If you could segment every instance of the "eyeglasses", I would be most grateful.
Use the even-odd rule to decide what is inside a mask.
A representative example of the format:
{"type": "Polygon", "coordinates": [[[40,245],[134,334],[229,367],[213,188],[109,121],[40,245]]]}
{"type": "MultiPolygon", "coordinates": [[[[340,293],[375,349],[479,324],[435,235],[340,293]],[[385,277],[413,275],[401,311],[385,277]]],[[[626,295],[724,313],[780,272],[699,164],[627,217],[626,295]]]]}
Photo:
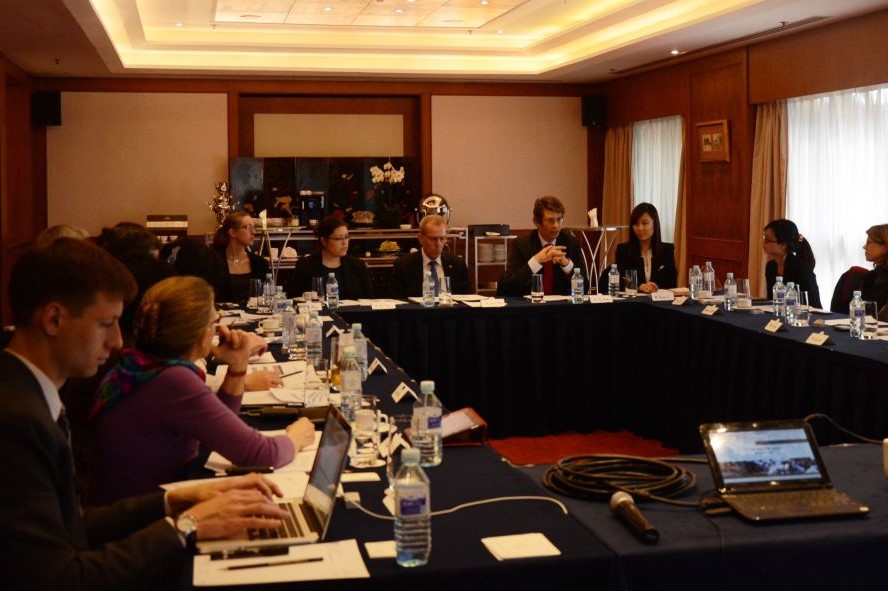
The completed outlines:
{"type": "Polygon", "coordinates": [[[442,242],[446,242],[447,238],[444,236],[430,236],[423,234],[424,239],[431,241],[442,242]]]}
{"type": "Polygon", "coordinates": [[[345,235],[343,236],[332,236],[328,239],[339,242],[351,240],[349,235],[345,235]]]}
{"type": "Polygon", "coordinates": [[[251,224],[247,224],[249,225],[241,225],[237,227],[240,229],[244,229],[252,232],[253,230],[254,232],[254,226],[251,224]]]}

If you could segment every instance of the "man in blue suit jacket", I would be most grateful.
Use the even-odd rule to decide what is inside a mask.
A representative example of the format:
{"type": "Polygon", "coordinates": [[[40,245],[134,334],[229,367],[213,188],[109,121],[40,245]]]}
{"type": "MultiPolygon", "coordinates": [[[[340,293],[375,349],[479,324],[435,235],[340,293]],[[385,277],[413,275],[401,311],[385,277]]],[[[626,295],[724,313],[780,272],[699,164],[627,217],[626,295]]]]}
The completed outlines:
{"type": "Polygon", "coordinates": [[[584,266],[579,241],[569,233],[561,231],[565,208],[558,198],[551,196],[545,196],[536,200],[533,211],[533,218],[537,231],[517,238],[513,241],[512,252],[508,260],[507,268],[498,286],[497,294],[501,296],[522,296],[530,293],[532,275],[539,273],[545,274],[547,265],[551,267],[552,283],[551,289],[547,294],[570,295],[570,278],[575,266],[581,269],[585,285],[589,285],[584,266]]]}
{"type": "Polygon", "coordinates": [[[435,269],[441,282],[445,276],[451,278],[451,294],[467,294],[472,292],[466,265],[463,259],[446,253],[444,249],[447,226],[443,217],[436,214],[427,214],[421,220],[419,238],[421,250],[398,258],[393,266],[388,288],[390,297],[399,299],[422,296],[422,284],[424,271],[428,269],[431,262],[435,261],[435,269]]]}
{"type": "Polygon", "coordinates": [[[179,587],[188,541],[218,538],[244,533],[244,528],[278,526],[283,513],[270,502],[270,494],[281,492],[255,473],[221,486],[215,482],[123,500],[110,506],[81,510],[75,488],[74,466],[64,408],[57,390],[69,377],[91,377],[122,341],[118,322],[125,301],[136,295],[136,283],[124,265],[104,250],[82,239],[64,238],[24,253],[10,270],[9,299],[16,328],[7,349],[0,352],[0,488],[0,588],[7,590],[66,589],[162,589],[179,587]]]}

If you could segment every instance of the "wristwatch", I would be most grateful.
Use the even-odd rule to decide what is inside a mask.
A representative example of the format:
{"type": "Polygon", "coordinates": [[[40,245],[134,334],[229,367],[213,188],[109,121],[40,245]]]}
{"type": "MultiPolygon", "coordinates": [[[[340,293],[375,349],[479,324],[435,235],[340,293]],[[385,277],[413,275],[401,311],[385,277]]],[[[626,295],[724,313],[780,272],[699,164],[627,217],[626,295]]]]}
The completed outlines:
{"type": "Polygon", "coordinates": [[[196,539],[198,524],[197,518],[187,513],[182,513],[177,516],[175,523],[175,527],[184,539],[185,543],[187,549],[192,552],[196,550],[196,539]]]}

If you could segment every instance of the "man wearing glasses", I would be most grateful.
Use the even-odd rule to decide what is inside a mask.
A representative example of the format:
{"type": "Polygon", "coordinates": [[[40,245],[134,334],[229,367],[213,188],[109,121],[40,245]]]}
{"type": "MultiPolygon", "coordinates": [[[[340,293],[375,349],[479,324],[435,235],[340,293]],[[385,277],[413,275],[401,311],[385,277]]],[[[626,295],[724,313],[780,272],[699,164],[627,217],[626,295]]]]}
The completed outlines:
{"type": "MultiPolygon", "coordinates": [[[[543,276],[544,294],[570,295],[570,278],[575,265],[583,260],[578,240],[569,233],[561,231],[565,208],[558,198],[551,196],[545,196],[536,200],[533,210],[533,218],[537,231],[516,238],[513,242],[511,255],[508,259],[507,268],[498,286],[498,296],[522,296],[530,293],[532,275],[540,272],[543,276]]],[[[585,269],[579,264],[584,280],[584,284],[588,285],[585,269]]]]}
{"type": "Polygon", "coordinates": [[[424,272],[428,270],[432,271],[433,283],[439,286],[438,294],[446,276],[450,278],[452,294],[465,294],[472,293],[467,268],[463,259],[445,252],[447,225],[443,217],[436,214],[427,214],[421,220],[418,238],[421,246],[421,250],[401,257],[394,263],[388,287],[390,297],[397,298],[417,297],[422,295],[422,285],[424,272]]]}

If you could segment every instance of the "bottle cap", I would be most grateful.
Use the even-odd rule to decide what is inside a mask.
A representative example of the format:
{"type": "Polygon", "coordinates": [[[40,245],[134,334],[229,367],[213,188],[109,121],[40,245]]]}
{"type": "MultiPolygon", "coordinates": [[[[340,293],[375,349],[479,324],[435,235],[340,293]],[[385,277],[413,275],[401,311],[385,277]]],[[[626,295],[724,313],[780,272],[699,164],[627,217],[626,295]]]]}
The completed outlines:
{"type": "Polygon", "coordinates": [[[353,331],[360,330],[362,330],[362,323],[353,323],[351,327],[353,331]]]}
{"type": "Polygon", "coordinates": [[[334,272],[330,272],[328,275],[328,277],[336,279],[335,278],[335,274],[334,272]]]}
{"type": "Polygon", "coordinates": [[[355,355],[355,349],[353,345],[346,345],[343,350],[343,354],[345,358],[352,357],[352,359],[355,355]]]}
{"type": "Polygon", "coordinates": [[[402,448],[401,454],[401,458],[402,464],[407,465],[418,465],[420,461],[420,450],[417,448],[402,448]]]}
{"type": "Polygon", "coordinates": [[[427,393],[434,393],[435,386],[435,382],[432,380],[422,380],[420,383],[420,388],[422,393],[426,394],[427,393]]]}

